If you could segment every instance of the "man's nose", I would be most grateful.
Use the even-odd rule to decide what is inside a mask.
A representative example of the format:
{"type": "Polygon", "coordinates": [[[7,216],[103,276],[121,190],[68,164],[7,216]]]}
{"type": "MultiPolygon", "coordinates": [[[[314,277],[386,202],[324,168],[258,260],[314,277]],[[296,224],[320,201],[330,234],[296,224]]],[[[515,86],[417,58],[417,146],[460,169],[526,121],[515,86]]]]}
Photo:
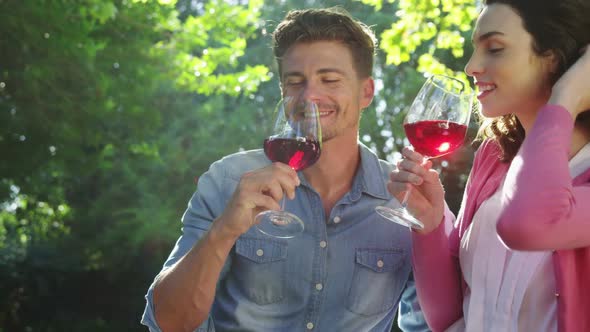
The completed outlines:
{"type": "Polygon", "coordinates": [[[318,83],[314,82],[308,82],[305,86],[301,96],[303,99],[315,102],[319,102],[321,95],[321,88],[318,83]]]}

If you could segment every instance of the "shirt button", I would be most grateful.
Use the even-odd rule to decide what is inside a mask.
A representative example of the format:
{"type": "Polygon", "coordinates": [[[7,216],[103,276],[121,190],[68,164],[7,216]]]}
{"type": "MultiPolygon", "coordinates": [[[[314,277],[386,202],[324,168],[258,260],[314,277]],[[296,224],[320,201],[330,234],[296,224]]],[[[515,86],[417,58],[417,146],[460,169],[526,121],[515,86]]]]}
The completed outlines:
{"type": "Polygon", "coordinates": [[[560,294],[559,293],[555,293],[555,297],[559,298],[560,296],[560,294]]]}
{"type": "Polygon", "coordinates": [[[382,261],[381,259],[377,261],[377,267],[382,268],[384,265],[383,259],[382,261]]]}
{"type": "Polygon", "coordinates": [[[262,249],[258,249],[256,252],[256,255],[260,257],[263,256],[264,252],[262,249]]]}
{"type": "Polygon", "coordinates": [[[325,241],[320,241],[319,245],[320,245],[321,248],[325,248],[327,246],[327,242],[325,241]]]}
{"type": "Polygon", "coordinates": [[[312,322],[308,322],[306,325],[306,326],[308,330],[312,330],[314,328],[314,324],[312,322]]]}
{"type": "Polygon", "coordinates": [[[333,218],[333,222],[337,224],[341,221],[341,218],[338,216],[337,216],[333,218]]]}
{"type": "Polygon", "coordinates": [[[315,286],[316,290],[321,291],[323,289],[323,285],[321,283],[317,283],[315,286]]]}

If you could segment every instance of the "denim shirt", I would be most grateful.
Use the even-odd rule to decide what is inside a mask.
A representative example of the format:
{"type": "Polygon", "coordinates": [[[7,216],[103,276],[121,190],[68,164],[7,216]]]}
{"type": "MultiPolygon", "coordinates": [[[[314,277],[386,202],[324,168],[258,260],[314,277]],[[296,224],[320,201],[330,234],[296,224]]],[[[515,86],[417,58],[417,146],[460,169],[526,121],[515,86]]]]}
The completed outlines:
{"type": "MultiPolygon", "coordinates": [[[[411,270],[411,238],[409,229],[385,220],[374,212],[374,208],[392,199],[385,186],[392,166],[379,158],[360,142],[361,162],[350,191],[337,202],[329,215],[325,214],[320,196],[309,184],[300,171],[301,184],[296,190],[296,198],[285,202],[285,209],[298,215],[305,223],[304,233],[290,239],[277,239],[269,237],[252,228],[238,239],[230,253],[219,280],[214,301],[207,321],[195,331],[205,332],[220,331],[390,331],[400,302],[399,326],[405,331],[429,331],[418,305],[411,270]]],[[[209,228],[213,220],[222,213],[244,172],[271,164],[260,149],[233,154],[213,163],[208,171],[200,177],[197,188],[182,219],[182,234],[164,266],[163,270],[171,266],[187,253],[209,228]]],[[[147,304],[141,322],[152,331],[160,331],[153,315],[153,283],[146,296],[147,304]]]]}

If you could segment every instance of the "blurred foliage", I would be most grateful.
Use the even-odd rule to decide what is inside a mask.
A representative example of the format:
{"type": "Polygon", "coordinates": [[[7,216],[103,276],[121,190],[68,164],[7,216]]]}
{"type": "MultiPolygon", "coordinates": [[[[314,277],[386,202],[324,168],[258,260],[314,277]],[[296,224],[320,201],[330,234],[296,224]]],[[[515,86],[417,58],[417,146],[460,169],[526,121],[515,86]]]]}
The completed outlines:
{"type": "MultiPolygon", "coordinates": [[[[372,26],[381,41],[374,72],[378,90],[371,108],[365,109],[361,123],[361,140],[383,157],[394,161],[405,141],[402,126],[403,115],[428,73],[460,74],[470,50],[470,28],[476,11],[471,1],[461,0],[335,1],[296,0],[242,1],[204,0],[0,0],[0,155],[0,278],[0,331],[146,331],[138,322],[144,306],[143,296],[180,232],[179,219],[199,177],[216,158],[243,149],[259,148],[268,118],[279,96],[275,62],[270,49],[270,33],[289,9],[341,5],[356,17],[372,26]]],[[[463,150],[438,161],[445,183],[449,205],[457,211],[473,150],[467,145],[463,150]]]]}

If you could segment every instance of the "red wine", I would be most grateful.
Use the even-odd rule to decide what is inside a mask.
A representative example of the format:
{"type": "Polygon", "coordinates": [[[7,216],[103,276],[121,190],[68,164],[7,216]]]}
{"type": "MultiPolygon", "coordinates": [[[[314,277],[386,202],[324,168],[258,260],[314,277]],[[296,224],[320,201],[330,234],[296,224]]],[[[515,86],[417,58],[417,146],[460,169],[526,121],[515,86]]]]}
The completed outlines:
{"type": "Polygon", "coordinates": [[[468,126],[453,122],[441,120],[427,120],[404,124],[404,128],[408,139],[413,146],[414,150],[427,157],[437,157],[452,152],[460,146],[464,139],[467,128],[468,126]]]}
{"type": "Polygon", "coordinates": [[[265,153],[270,160],[274,162],[281,162],[287,164],[296,171],[303,169],[312,165],[319,159],[320,153],[320,143],[314,139],[300,138],[296,139],[280,138],[271,138],[264,141],[264,149],[265,153]]]}

